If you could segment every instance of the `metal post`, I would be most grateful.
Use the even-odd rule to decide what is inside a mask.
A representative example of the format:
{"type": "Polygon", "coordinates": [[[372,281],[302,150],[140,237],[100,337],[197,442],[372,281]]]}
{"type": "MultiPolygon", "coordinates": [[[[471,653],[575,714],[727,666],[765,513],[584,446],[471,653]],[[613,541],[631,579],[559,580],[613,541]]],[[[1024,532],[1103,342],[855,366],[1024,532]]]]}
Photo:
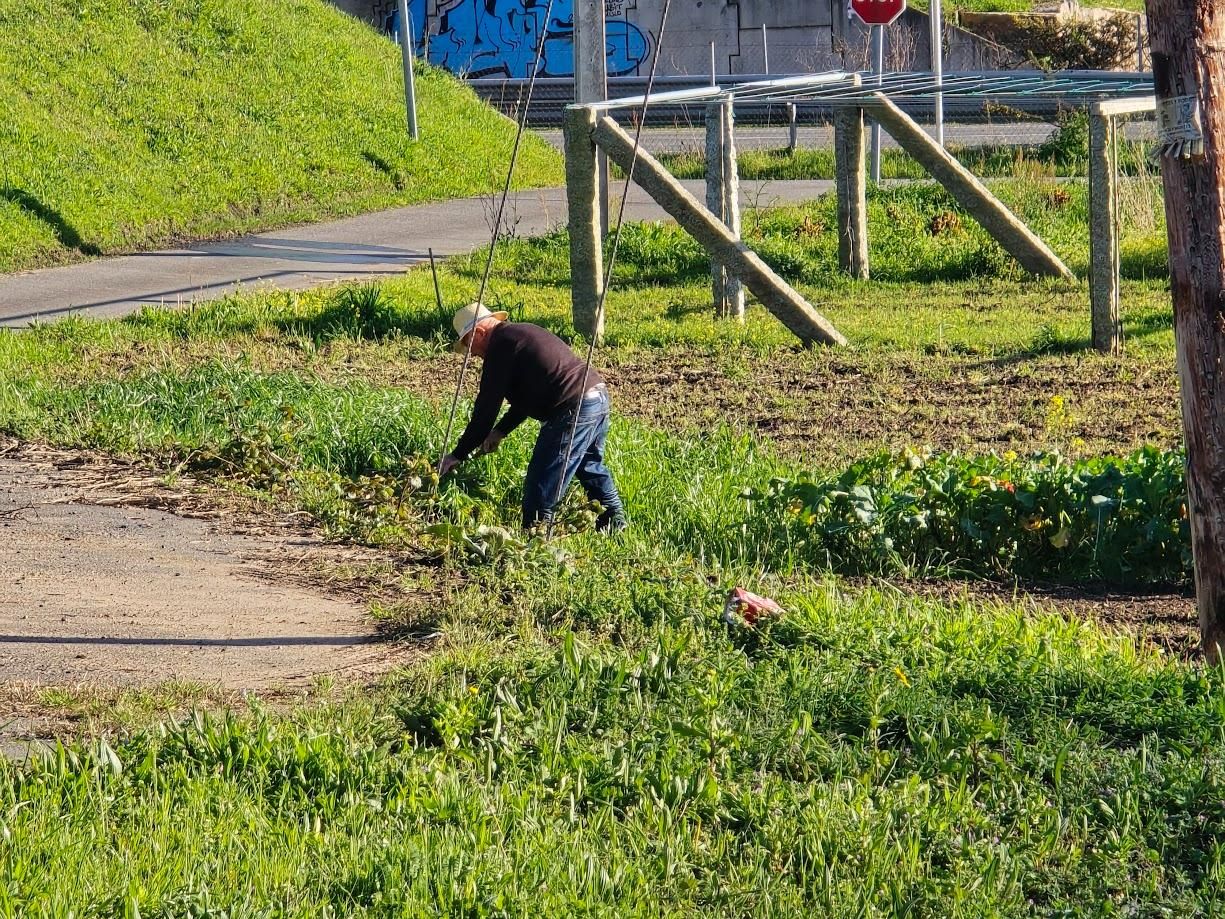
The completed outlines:
{"type": "Polygon", "coordinates": [[[795,154],[798,149],[799,139],[798,110],[795,103],[788,103],[786,107],[789,127],[789,141],[788,150],[790,154],[795,154]]]}
{"type": "MultiPolygon", "coordinates": [[[[574,59],[575,87],[575,101],[580,104],[592,104],[607,100],[607,58],[605,5],[603,0],[577,0],[574,4],[575,24],[574,59]]],[[[597,155],[600,230],[606,235],[609,229],[609,174],[607,157],[601,151],[597,155]]]]}
{"type": "MultiPolygon", "coordinates": [[[[874,25],[871,30],[872,52],[872,73],[876,76],[875,83],[880,86],[883,80],[884,64],[884,26],[874,25]]],[[[879,184],[881,180],[881,143],[882,137],[880,123],[874,120],[872,125],[871,138],[871,178],[873,182],[879,184]]]]}
{"type": "Polygon", "coordinates": [[[402,57],[408,130],[412,139],[417,140],[419,135],[416,106],[414,71],[414,41],[412,23],[407,0],[399,0],[400,38],[402,57]]]}
{"type": "Polygon", "coordinates": [[[711,74],[711,86],[717,86],[716,44],[715,41],[710,41],[710,48],[711,74]]]}
{"type": "Polygon", "coordinates": [[[762,35],[763,59],[764,73],[768,76],[771,72],[770,67],[767,25],[764,22],[761,27],[762,35]]]}
{"type": "Polygon", "coordinates": [[[1143,14],[1136,14],[1136,21],[1137,57],[1137,68],[1138,72],[1145,72],[1145,63],[1143,33],[1143,14]]]}
{"type": "MultiPolygon", "coordinates": [[[[930,41],[931,45],[931,63],[933,74],[938,86],[942,85],[943,71],[943,39],[942,0],[929,0],[930,41]]],[[[937,92],[934,97],[936,142],[944,146],[944,113],[943,92],[937,92]]]]}

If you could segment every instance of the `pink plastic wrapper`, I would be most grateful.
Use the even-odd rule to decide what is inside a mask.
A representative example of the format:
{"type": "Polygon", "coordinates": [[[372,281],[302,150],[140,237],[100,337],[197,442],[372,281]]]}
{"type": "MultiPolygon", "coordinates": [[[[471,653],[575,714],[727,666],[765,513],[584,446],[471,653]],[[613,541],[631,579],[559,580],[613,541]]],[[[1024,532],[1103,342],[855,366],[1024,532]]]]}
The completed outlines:
{"type": "Polygon", "coordinates": [[[783,614],[784,610],[773,600],[737,587],[729,592],[724,608],[723,619],[729,624],[753,627],[761,620],[783,614]]]}

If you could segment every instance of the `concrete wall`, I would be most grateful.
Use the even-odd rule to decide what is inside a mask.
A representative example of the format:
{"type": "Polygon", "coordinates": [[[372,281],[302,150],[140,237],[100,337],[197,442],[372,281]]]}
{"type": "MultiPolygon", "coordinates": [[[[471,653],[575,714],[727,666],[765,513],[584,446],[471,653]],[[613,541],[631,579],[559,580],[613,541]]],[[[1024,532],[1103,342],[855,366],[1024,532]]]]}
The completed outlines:
{"type": "MultiPolygon", "coordinates": [[[[766,25],[770,68],[773,73],[816,72],[847,67],[866,69],[868,33],[857,21],[848,21],[845,0],[673,0],[660,68],[661,75],[705,75],[711,71],[711,42],[715,47],[715,66],[720,74],[764,74],[762,24],[766,25]]],[[[418,46],[424,54],[427,43],[429,60],[456,73],[477,77],[530,77],[537,45],[544,33],[543,77],[573,76],[573,0],[555,0],[549,23],[543,20],[548,0],[409,0],[418,46]]],[[[606,0],[610,76],[647,75],[657,48],[663,0],[606,0]]],[[[909,10],[903,20],[889,29],[888,69],[926,69],[928,57],[927,17],[909,10]]],[[[343,9],[386,30],[397,22],[397,0],[332,0],[343,9]]],[[[952,57],[945,69],[980,69],[991,63],[971,35],[949,34],[952,57]]]]}

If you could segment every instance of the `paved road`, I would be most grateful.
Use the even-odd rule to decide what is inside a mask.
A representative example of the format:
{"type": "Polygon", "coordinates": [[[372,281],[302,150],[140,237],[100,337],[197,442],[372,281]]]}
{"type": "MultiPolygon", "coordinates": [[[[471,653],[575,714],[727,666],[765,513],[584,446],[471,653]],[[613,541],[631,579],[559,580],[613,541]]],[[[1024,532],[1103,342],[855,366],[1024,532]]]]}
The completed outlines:
{"type": "MultiPolygon", "coordinates": [[[[166,251],[149,252],[0,277],[0,326],[17,327],[79,314],[101,317],[122,316],[148,305],[177,305],[219,297],[237,289],[267,285],[285,289],[301,289],[336,281],[392,275],[427,260],[430,246],[439,257],[467,252],[488,244],[492,226],[491,199],[477,198],[397,209],[336,221],[166,251]]],[[[565,223],[565,194],[562,188],[520,192],[509,202],[507,220],[520,236],[538,235],[565,223]]],[[[745,183],[745,200],[760,206],[814,198],[833,189],[832,181],[745,183]]],[[[635,187],[627,206],[627,217],[638,220],[663,219],[667,215],[635,187]]],[[[687,182],[691,192],[704,199],[703,183],[687,182]]]]}
{"type": "MultiPolygon", "coordinates": [[[[1042,121],[1028,122],[1010,122],[948,123],[945,127],[946,142],[962,147],[993,145],[1037,145],[1048,139],[1055,130],[1053,125],[1042,121]]],[[[705,128],[698,125],[663,128],[648,128],[643,135],[644,146],[654,153],[705,153],[705,128]]],[[[785,148],[789,141],[788,127],[775,125],[771,127],[753,126],[738,127],[736,133],[738,147],[742,150],[775,150],[785,148]]],[[[833,129],[828,126],[800,126],[799,143],[802,149],[831,149],[833,144],[833,129]]],[[[1152,139],[1155,130],[1150,121],[1125,122],[1124,135],[1131,140],[1152,139]]],[[[561,131],[545,129],[537,132],[560,150],[563,144],[561,131]]],[[[887,133],[882,133],[882,147],[889,149],[899,147],[887,133]]],[[[934,135],[934,127],[925,124],[924,129],[934,135]]]]}
{"type": "MultiPolygon", "coordinates": [[[[946,142],[962,146],[1040,144],[1050,136],[1054,129],[1052,125],[1042,122],[1012,122],[999,124],[981,123],[967,124],[951,123],[946,125],[946,142]]],[[[654,153],[702,153],[705,149],[705,127],[699,125],[691,127],[650,128],[643,132],[644,147],[654,153]]],[[[737,128],[736,138],[740,150],[773,150],[785,148],[789,142],[789,129],[785,125],[769,127],[747,126],[737,128]]],[[[800,126],[799,143],[802,149],[831,149],[833,144],[833,129],[829,126],[800,126]]],[[[557,148],[563,149],[562,131],[545,129],[537,132],[557,148]]],[[[883,148],[897,148],[897,143],[886,133],[882,133],[883,148]]],[[[934,133],[934,128],[927,126],[928,133],[934,133]]]]}

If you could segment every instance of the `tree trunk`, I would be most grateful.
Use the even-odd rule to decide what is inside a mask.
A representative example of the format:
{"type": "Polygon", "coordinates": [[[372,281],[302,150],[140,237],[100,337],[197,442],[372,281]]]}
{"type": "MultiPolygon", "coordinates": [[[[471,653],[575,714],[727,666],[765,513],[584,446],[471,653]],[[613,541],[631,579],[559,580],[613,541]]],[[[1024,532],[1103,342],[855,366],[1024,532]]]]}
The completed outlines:
{"type": "Polygon", "coordinates": [[[1215,105],[1225,91],[1225,5],[1216,0],[1146,0],[1162,141],[1168,141],[1162,163],[1170,254],[1171,283],[1187,457],[1188,500],[1202,645],[1207,660],[1216,663],[1225,649],[1225,191],[1225,107],[1215,105]],[[1203,148],[1201,152],[1194,138],[1193,101],[1198,103],[1203,148]],[[1165,130],[1181,125],[1181,132],[1165,130]]]}

